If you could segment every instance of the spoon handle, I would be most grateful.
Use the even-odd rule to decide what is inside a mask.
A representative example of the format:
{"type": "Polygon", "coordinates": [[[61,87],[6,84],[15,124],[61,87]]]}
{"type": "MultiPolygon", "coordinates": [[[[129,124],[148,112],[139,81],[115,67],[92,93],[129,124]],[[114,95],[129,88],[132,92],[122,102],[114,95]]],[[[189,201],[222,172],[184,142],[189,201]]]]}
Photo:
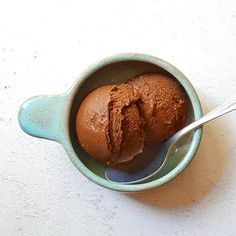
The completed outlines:
{"type": "Polygon", "coordinates": [[[232,111],[236,110],[236,97],[233,97],[221,105],[217,107],[213,110],[198,120],[190,124],[175,134],[171,139],[177,139],[184,135],[190,131],[197,128],[203,124],[208,122],[219,117],[232,111]]]}

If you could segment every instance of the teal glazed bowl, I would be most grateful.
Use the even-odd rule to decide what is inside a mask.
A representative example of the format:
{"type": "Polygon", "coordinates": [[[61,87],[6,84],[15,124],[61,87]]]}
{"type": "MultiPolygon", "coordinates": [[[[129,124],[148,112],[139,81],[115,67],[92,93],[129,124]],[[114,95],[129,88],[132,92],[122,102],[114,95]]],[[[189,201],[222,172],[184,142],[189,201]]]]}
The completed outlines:
{"type": "Polygon", "coordinates": [[[147,72],[158,72],[170,75],[180,83],[188,96],[191,105],[189,110],[188,121],[189,123],[202,117],[202,109],[196,92],[191,84],[185,76],[175,67],[162,59],[148,55],[132,53],[113,55],[92,65],[84,72],[80,75],[70,90],[65,93],[60,95],[38,96],[28,99],[20,108],[18,117],[21,128],[27,133],[32,136],[57,141],[63,145],[75,167],[91,181],[106,188],[122,192],[135,192],[146,191],[160,186],[168,182],[176,177],[184,170],[194,157],[200,143],[202,134],[202,128],[199,128],[186,136],[181,142],[177,150],[168,159],[167,163],[160,173],[145,182],[131,185],[124,185],[108,181],[104,174],[105,166],[95,161],[86,154],[80,146],[77,141],[75,130],[75,119],[77,110],[84,97],[91,91],[98,87],[108,84],[117,84],[122,83],[135,76],[147,72]]]}

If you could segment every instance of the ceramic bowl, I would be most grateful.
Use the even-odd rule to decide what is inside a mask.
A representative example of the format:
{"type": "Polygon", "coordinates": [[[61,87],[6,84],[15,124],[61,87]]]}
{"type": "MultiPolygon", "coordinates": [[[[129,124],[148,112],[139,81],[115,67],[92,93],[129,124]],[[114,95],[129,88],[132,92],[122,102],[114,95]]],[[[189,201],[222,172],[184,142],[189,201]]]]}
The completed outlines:
{"type": "Polygon", "coordinates": [[[98,87],[108,84],[118,84],[124,82],[137,75],[147,72],[158,72],[170,75],[174,79],[180,83],[188,96],[191,106],[190,106],[188,118],[190,122],[201,118],[202,114],[201,106],[195,90],[187,78],[179,70],[169,63],[159,58],[142,54],[128,53],[115,55],[104,59],[92,65],[84,72],[80,75],[70,90],[63,94],[46,96],[37,96],[29,99],[22,105],[19,111],[19,123],[22,129],[27,133],[33,136],[56,141],[63,145],[75,167],[90,180],[97,184],[109,189],[124,192],[136,192],[149,190],[160,186],[173,179],[183,171],[192,160],[199,146],[202,134],[202,128],[199,128],[188,135],[182,140],[179,149],[168,160],[167,164],[159,174],[143,183],[128,185],[124,185],[108,181],[104,175],[105,166],[95,161],[85,154],[77,141],[75,130],[75,119],[77,110],[81,102],[88,93],[98,87]]]}

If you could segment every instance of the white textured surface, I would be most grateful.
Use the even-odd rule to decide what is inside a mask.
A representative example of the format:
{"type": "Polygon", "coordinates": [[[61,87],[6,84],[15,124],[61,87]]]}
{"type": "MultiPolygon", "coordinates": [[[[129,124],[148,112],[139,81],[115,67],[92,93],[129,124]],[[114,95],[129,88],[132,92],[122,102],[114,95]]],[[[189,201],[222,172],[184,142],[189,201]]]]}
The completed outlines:
{"type": "Polygon", "coordinates": [[[152,192],[129,196],[104,189],[90,182],[75,169],[61,146],[53,142],[32,138],[21,131],[17,122],[17,114],[20,104],[26,99],[34,95],[56,93],[67,90],[80,72],[95,61],[112,54],[123,52],[143,52],[163,58],[178,67],[191,81],[195,87],[203,104],[205,113],[236,93],[236,0],[182,0],[178,1],[160,0],[130,1],[126,0],[114,1],[80,1],[76,0],[54,1],[9,1],[0,2],[0,162],[0,236],[25,235],[29,236],[66,235],[138,235],[236,235],[236,126],[234,113],[206,125],[200,149],[195,159],[183,174],[170,183],[152,192]]]}

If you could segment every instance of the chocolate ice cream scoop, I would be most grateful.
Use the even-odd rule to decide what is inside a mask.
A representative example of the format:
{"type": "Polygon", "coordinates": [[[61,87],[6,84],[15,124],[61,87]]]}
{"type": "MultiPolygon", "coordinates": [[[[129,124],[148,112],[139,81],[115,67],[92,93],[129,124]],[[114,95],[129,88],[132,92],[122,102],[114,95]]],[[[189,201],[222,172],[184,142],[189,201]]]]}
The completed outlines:
{"type": "Polygon", "coordinates": [[[139,153],[143,151],[144,141],[143,120],[139,113],[139,111],[136,104],[139,99],[139,95],[133,87],[127,84],[123,84],[119,85],[108,85],[97,89],[91,92],[83,101],[78,111],[76,119],[76,130],[79,142],[85,151],[92,157],[97,160],[108,163],[119,163],[131,160],[139,153]]]}
{"type": "Polygon", "coordinates": [[[188,100],[184,92],[178,83],[173,79],[169,76],[156,73],[145,73],[134,78],[128,81],[128,84],[137,90],[140,95],[140,102],[138,103],[138,107],[143,118],[145,122],[145,142],[148,144],[155,144],[167,140],[179,130],[186,124],[188,108],[188,100]]]}

